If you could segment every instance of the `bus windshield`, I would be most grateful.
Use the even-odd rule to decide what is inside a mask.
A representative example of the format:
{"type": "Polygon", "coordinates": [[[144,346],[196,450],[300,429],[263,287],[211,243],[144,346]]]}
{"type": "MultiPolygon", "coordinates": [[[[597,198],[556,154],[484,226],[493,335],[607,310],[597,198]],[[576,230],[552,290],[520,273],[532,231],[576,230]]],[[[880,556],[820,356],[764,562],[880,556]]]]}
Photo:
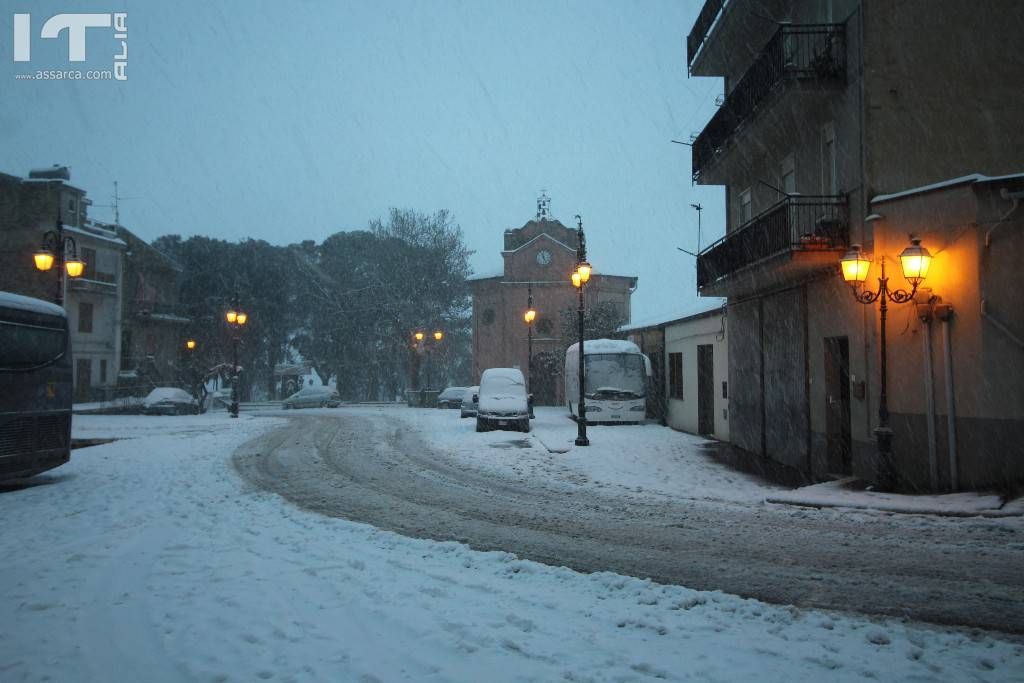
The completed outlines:
{"type": "Polygon", "coordinates": [[[54,362],[61,358],[66,350],[67,334],[64,328],[17,322],[0,318],[0,349],[4,349],[0,355],[0,370],[26,370],[45,366],[54,362]]]}
{"type": "Polygon", "coordinates": [[[585,355],[586,371],[585,392],[590,399],[622,400],[643,398],[645,394],[646,378],[645,363],[642,355],[634,354],[614,353],[616,354],[589,354],[585,355]]]}

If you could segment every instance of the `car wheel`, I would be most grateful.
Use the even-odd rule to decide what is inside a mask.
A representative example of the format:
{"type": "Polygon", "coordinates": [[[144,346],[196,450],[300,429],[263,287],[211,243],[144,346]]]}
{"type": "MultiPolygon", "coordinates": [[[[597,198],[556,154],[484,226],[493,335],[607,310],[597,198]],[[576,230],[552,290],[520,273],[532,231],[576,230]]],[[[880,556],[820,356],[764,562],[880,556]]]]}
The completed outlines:
{"type": "Polygon", "coordinates": [[[464,419],[468,417],[470,416],[468,414],[464,412],[460,412],[460,418],[464,419]]]}
{"type": "Polygon", "coordinates": [[[321,408],[325,408],[327,407],[327,403],[326,401],[322,401],[319,407],[321,408]]]}
{"type": "Polygon", "coordinates": [[[481,419],[478,418],[476,424],[476,431],[479,432],[483,432],[487,431],[487,430],[484,423],[481,419]]]}

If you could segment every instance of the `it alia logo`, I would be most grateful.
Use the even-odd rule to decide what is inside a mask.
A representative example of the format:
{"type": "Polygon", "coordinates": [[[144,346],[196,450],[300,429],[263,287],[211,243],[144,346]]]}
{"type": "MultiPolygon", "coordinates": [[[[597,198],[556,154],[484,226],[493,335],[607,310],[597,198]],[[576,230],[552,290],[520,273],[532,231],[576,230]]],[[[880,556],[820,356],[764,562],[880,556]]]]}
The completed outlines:
{"type": "MultiPolygon", "coordinates": [[[[113,29],[115,39],[120,41],[120,52],[113,55],[114,76],[115,80],[127,80],[127,30],[126,23],[127,13],[65,13],[50,17],[42,25],[39,36],[44,39],[58,39],[63,31],[68,31],[68,62],[86,62],[86,35],[89,28],[113,29]]],[[[27,62],[31,61],[32,35],[32,19],[29,13],[15,13],[13,25],[13,62],[27,62]]]]}

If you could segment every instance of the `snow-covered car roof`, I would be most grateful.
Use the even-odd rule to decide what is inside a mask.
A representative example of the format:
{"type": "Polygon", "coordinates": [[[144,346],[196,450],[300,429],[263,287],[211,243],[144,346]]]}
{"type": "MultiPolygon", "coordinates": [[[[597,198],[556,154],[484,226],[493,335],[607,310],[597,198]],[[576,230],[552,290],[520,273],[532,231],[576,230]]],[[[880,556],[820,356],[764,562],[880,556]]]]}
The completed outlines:
{"type": "Polygon", "coordinates": [[[152,390],[143,401],[143,405],[148,407],[164,401],[179,403],[190,403],[194,402],[193,396],[183,389],[170,387],[159,387],[152,390]]]}
{"type": "Polygon", "coordinates": [[[514,383],[525,384],[525,379],[521,371],[515,368],[491,368],[484,371],[481,377],[481,387],[486,382],[501,378],[514,383]]]}
{"type": "Polygon", "coordinates": [[[464,394],[466,387],[459,387],[451,386],[444,389],[438,396],[439,399],[450,399],[460,397],[464,394]]]}
{"type": "Polygon", "coordinates": [[[287,398],[290,398],[302,394],[304,395],[326,393],[324,394],[332,394],[336,392],[336,388],[332,386],[308,386],[301,389],[287,398]]]}

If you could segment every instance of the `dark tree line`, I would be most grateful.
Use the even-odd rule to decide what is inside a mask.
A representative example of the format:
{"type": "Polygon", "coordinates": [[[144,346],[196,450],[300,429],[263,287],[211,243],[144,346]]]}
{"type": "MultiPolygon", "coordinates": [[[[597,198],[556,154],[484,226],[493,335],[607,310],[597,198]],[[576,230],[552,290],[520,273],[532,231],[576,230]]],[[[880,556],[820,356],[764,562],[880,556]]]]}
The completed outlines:
{"type": "Polygon", "coordinates": [[[281,247],[254,239],[235,243],[199,236],[183,239],[177,235],[163,236],[152,243],[182,266],[178,295],[185,315],[193,319],[191,333],[198,341],[200,362],[208,367],[230,360],[232,331],[222,318],[234,292],[249,317],[240,337],[239,364],[244,368],[241,385],[244,396],[275,396],[274,369],[277,364],[308,361],[325,382],[334,378],[344,399],[394,399],[407,385],[415,365],[411,340],[415,329],[442,329],[446,336],[433,352],[434,375],[438,382],[469,383],[471,372],[468,292],[469,256],[461,230],[446,210],[429,215],[393,208],[385,220],[373,219],[364,230],[337,232],[318,245],[311,241],[281,247]]]}

